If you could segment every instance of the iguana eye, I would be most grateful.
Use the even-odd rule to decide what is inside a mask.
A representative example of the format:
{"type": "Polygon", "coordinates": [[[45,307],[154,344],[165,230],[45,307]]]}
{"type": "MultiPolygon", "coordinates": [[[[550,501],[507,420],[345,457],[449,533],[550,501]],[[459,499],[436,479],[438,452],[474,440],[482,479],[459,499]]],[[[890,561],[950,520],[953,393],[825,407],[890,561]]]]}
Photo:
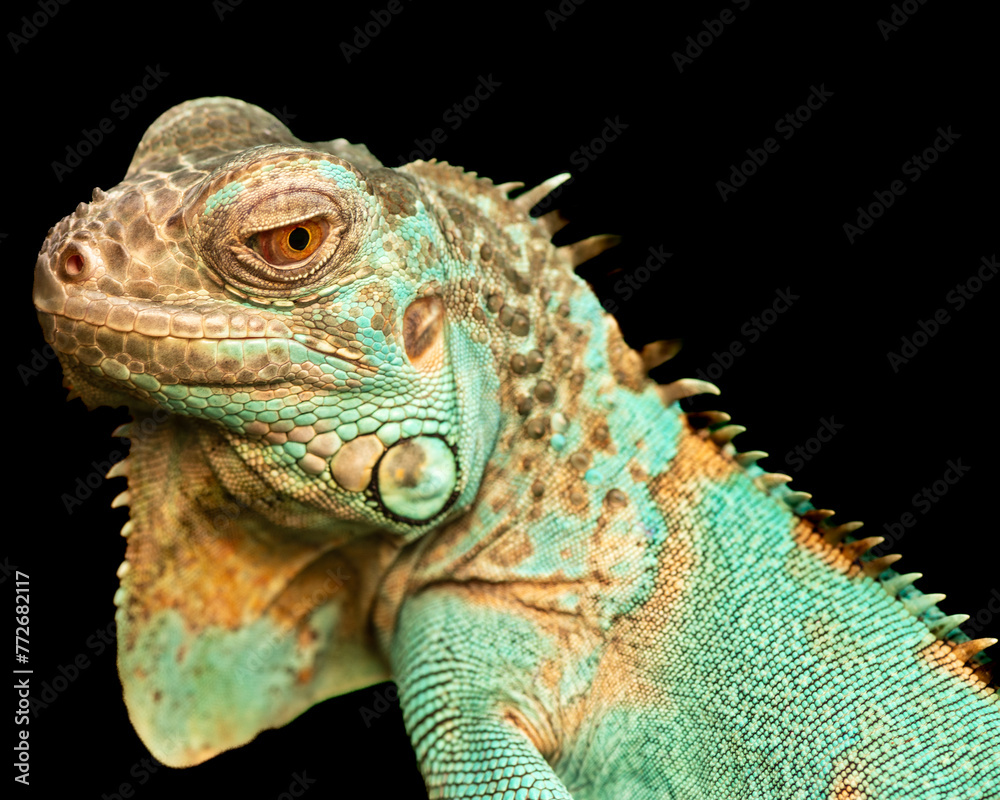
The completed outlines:
{"type": "Polygon", "coordinates": [[[313,255],[325,239],[329,229],[328,223],[321,219],[311,219],[255,234],[248,243],[269,265],[280,268],[296,266],[313,255]]]}
{"type": "Polygon", "coordinates": [[[308,296],[334,281],[333,274],[349,270],[370,227],[365,204],[358,201],[365,194],[354,189],[341,189],[330,180],[312,175],[312,168],[301,165],[292,167],[283,156],[276,164],[258,163],[258,170],[241,163],[239,169],[223,172],[192,188],[184,216],[200,256],[226,286],[257,298],[296,298],[308,296]]]}

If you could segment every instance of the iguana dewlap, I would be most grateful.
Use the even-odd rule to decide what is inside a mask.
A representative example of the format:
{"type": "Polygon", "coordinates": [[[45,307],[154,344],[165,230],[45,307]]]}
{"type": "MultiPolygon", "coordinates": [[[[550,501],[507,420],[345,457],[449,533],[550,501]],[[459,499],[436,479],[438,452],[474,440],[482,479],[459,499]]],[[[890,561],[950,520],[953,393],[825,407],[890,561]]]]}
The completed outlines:
{"type": "Polygon", "coordinates": [[[912,581],[888,568],[895,559],[859,560],[878,538],[854,540],[857,524],[838,525],[756,465],[760,452],[737,455],[728,441],[740,430],[718,412],[684,415],[675,400],[716,388],[696,380],[656,387],[645,372],[671,354],[668,347],[632,351],[573,267],[615,241],[605,236],[554,249],[549,236],[563,224],[557,211],[535,219],[527,213],[559,180],[510,198],[521,184],[500,185],[441,162],[385,168],[361,145],[299,142],[276,118],[239,100],[212,98],[184,103],[161,116],[143,137],[123,183],[83,204],[51,230],[36,265],[34,296],[46,339],[58,352],[68,386],[90,406],[127,404],[132,453],[110,473],[128,477],[128,541],[118,594],[119,670],[131,719],[155,757],[172,766],[193,765],[294,718],[317,701],[391,678],[398,683],[405,722],[431,797],[940,800],[1000,798],[1000,706],[981,650],[996,640],[969,640],[912,581]]]}

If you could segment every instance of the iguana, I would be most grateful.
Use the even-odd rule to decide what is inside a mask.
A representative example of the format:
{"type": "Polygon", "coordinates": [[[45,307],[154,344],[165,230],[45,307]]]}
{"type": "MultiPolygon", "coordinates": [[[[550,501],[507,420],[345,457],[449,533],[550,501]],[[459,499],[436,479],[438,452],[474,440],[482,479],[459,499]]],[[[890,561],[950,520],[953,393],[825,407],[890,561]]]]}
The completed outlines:
{"type": "Polygon", "coordinates": [[[34,295],[45,337],[59,355],[68,387],[90,407],[127,404],[132,452],[108,474],[128,477],[128,489],[113,502],[131,508],[117,605],[118,667],[131,720],[156,759],[176,767],[196,764],[288,721],[323,699],[391,678],[398,684],[404,720],[431,798],[838,798],[842,800],[969,800],[1000,797],[1000,706],[983,649],[997,640],[962,635],[962,615],[948,616],[886,557],[865,555],[880,537],[857,538],[858,523],[835,524],[784,476],[762,471],[759,451],[737,453],[730,441],[742,429],[721,412],[682,412],[679,399],[719,390],[699,379],[656,385],[646,374],[676,350],[667,342],[632,350],[574,267],[616,242],[600,235],[557,249],[550,238],[566,221],[556,212],[528,214],[565,176],[525,191],[434,160],[387,169],[363,146],[337,140],[307,144],[258,107],[225,97],[180,104],[159,117],[140,143],[122,184],[80,205],[49,232],[36,265],[34,295]]]}

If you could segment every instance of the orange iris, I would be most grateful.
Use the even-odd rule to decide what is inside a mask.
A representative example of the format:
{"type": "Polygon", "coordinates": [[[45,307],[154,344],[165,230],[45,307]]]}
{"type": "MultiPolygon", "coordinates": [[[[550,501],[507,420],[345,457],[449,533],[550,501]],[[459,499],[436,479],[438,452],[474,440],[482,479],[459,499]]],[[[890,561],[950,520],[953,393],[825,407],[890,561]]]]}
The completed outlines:
{"type": "Polygon", "coordinates": [[[255,237],[258,251],[262,258],[273,266],[281,267],[296,264],[308,258],[319,248],[325,236],[324,224],[317,220],[307,220],[282,227],[258,233],[255,237]]]}

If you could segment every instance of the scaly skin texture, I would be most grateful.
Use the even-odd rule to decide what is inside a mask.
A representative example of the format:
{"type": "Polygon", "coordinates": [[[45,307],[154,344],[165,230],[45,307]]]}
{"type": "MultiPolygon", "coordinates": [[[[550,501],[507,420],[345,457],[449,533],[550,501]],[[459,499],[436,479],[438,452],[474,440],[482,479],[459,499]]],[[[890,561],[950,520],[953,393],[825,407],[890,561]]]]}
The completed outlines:
{"type": "Polygon", "coordinates": [[[738,430],[719,412],[683,414],[675,400],[716,388],[695,380],[656,387],[645,373],[671,354],[663,345],[632,351],[573,268],[615,241],[601,236],[556,250],[549,237],[562,223],[557,213],[534,219],[527,213],[558,181],[521,194],[441,162],[386,169],[361,145],[300,142],[271,115],[237,100],[211,97],[166,112],[144,136],[124,181],[60,222],[49,234],[36,266],[35,299],[46,338],[59,354],[67,383],[89,406],[128,404],[131,455],[111,473],[128,477],[128,545],[118,593],[119,670],[131,719],[155,757],[176,767],[195,764],[290,720],[319,700],[390,678],[398,682],[404,717],[431,797],[538,798],[836,798],[840,800],[968,800],[1000,796],[1000,708],[983,650],[993,639],[971,641],[906,576],[862,555],[878,540],[855,538],[856,524],[839,525],[728,442],[738,430]]]}

